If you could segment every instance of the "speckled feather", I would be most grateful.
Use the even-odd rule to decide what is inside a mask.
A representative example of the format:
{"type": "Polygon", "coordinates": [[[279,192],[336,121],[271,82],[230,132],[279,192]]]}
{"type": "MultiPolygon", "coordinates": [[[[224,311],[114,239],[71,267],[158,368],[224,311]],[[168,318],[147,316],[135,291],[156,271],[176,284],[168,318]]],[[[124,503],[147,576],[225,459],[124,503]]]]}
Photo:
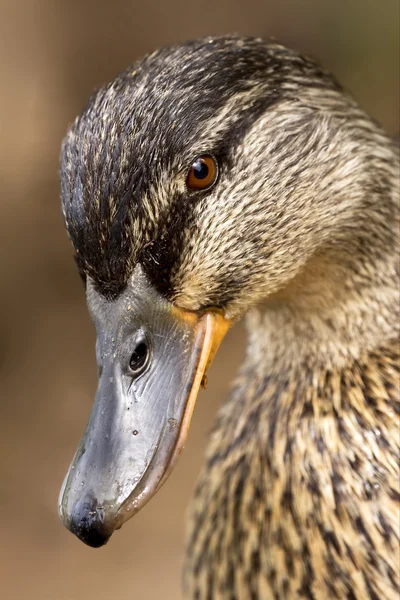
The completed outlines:
{"type": "MultiPolygon", "coordinates": [[[[190,296],[186,302],[199,302],[206,304],[220,302],[235,294],[237,286],[232,280],[231,268],[214,271],[212,281],[204,283],[204,269],[210,265],[198,265],[196,248],[193,243],[219,249],[215,264],[232,248],[224,230],[244,223],[244,215],[234,198],[246,192],[246,184],[253,185],[254,173],[249,171],[248,157],[243,156],[242,139],[271,106],[292,96],[293,88],[306,89],[308,82],[328,91],[339,90],[338,84],[315,63],[281,46],[234,38],[208,38],[159,51],[145,58],[95,94],[69,131],[63,145],[61,171],[63,210],[69,234],[75,247],[81,272],[90,276],[103,293],[114,295],[120,292],[137,262],[141,262],[157,287],[172,298],[190,296]],[[219,161],[221,174],[217,202],[221,212],[220,219],[210,226],[209,219],[214,212],[213,195],[189,194],[185,186],[186,174],[192,161],[203,152],[211,152],[219,161]],[[231,189],[239,171],[241,175],[241,186],[231,189]],[[204,294],[211,284],[217,293],[204,294]],[[221,245],[221,235],[228,246],[221,245]],[[197,288],[202,280],[204,289],[197,288]],[[230,212],[229,218],[222,210],[230,212]]],[[[312,111],[299,102],[299,108],[292,125],[301,127],[303,136],[309,137],[312,118],[312,111]]],[[[289,141],[287,132],[271,139],[271,150],[278,165],[289,141]]],[[[249,203],[247,219],[254,221],[256,204],[249,203]]],[[[276,129],[283,127],[285,116],[284,112],[275,122],[276,129]]],[[[251,249],[243,246],[237,260],[242,258],[251,249]]],[[[255,158],[262,159],[259,149],[255,158]]],[[[248,243],[255,244],[253,235],[248,243]]],[[[254,170],[260,168],[254,161],[254,170]]]]}
{"type": "Polygon", "coordinates": [[[212,434],[205,465],[197,487],[189,521],[190,527],[187,546],[186,589],[188,597],[215,600],[230,598],[258,600],[297,598],[332,598],[397,600],[399,591],[399,449],[398,420],[400,401],[398,390],[400,372],[399,345],[394,343],[364,356],[340,370],[310,370],[307,366],[293,371],[262,376],[248,365],[243,368],[229,401],[221,410],[212,434]]]}
{"type": "Polygon", "coordinates": [[[398,456],[400,435],[398,414],[399,386],[399,147],[317,63],[281,46],[254,39],[209,38],[159,51],[140,61],[95,94],[69,131],[63,145],[61,169],[63,211],[80,270],[109,299],[118,295],[138,262],[155,287],[174,303],[191,311],[217,305],[234,320],[248,313],[249,343],[246,360],[231,397],[218,416],[191,513],[185,572],[186,596],[198,600],[229,600],[305,598],[397,599],[399,570],[398,456]],[[218,183],[206,193],[190,193],[185,186],[186,174],[196,156],[208,152],[217,158],[220,168],[218,183]]]}

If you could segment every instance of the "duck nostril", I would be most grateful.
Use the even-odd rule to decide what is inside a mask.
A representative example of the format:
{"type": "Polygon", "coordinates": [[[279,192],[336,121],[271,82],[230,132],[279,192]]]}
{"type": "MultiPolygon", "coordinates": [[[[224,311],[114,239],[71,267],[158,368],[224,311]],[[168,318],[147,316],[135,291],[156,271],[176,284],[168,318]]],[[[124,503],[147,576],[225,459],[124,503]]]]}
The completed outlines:
{"type": "Polygon", "coordinates": [[[132,374],[136,376],[143,372],[147,365],[149,357],[149,349],[147,343],[144,341],[140,341],[135,348],[130,358],[129,365],[132,374]]]}

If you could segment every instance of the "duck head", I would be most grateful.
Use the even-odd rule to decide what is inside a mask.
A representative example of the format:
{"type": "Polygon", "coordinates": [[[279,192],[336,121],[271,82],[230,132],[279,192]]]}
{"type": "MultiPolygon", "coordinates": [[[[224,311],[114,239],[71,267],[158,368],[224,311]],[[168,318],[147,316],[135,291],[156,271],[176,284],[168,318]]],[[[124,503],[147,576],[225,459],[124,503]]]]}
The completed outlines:
{"type": "Polygon", "coordinates": [[[98,387],[90,419],[60,493],[59,510],[64,524],[84,542],[94,547],[105,544],[113,532],[140,509],[164,483],[183,446],[199,388],[219,344],[231,324],[256,302],[281,290],[317,252],[333,248],[351,256],[351,247],[366,221],[363,198],[357,191],[370,182],[371,174],[361,155],[367,155],[365,133],[355,122],[365,123],[359,108],[316,63],[278,45],[256,39],[209,38],[162,50],[146,57],[95,94],[67,133],[61,155],[62,206],[67,230],[75,250],[77,264],[86,287],[87,303],[97,331],[98,387]],[[342,227],[357,218],[358,230],[342,227]]]}

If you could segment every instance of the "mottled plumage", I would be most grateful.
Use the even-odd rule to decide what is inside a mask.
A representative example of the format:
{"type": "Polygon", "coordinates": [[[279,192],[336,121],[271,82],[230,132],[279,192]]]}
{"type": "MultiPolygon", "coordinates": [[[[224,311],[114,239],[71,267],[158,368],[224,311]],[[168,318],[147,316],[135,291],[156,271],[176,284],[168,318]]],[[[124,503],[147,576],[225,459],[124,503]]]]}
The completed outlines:
{"type": "Polygon", "coordinates": [[[156,289],[177,306],[191,310],[219,307],[228,318],[238,319],[255,305],[248,318],[249,344],[245,361],[230,398],[218,416],[192,507],[185,573],[186,597],[198,600],[332,598],[396,600],[399,592],[399,294],[398,290],[399,212],[399,147],[317,63],[283,47],[258,40],[227,37],[205,39],[156,52],[136,64],[95,94],[64,140],[61,166],[63,211],[81,273],[107,298],[118,297],[138,262],[156,289]],[[194,159],[205,152],[214,155],[220,167],[218,183],[207,192],[189,192],[184,181],[194,159]]]}
{"type": "Polygon", "coordinates": [[[242,370],[229,401],[220,412],[207,453],[207,460],[198,484],[192,509],[187,549],[187,590],[189,598],[230,598],[233,589],[237,598],[256,600],[296,598],[344,598],[397,600],[399,584],[399,455],[398,416],[400,412],[399,388],[399,345],[395,343],[362,356],[342,369],[313,369],[305,365],[288,371],[265,374],[247,364],[242,370]]]}

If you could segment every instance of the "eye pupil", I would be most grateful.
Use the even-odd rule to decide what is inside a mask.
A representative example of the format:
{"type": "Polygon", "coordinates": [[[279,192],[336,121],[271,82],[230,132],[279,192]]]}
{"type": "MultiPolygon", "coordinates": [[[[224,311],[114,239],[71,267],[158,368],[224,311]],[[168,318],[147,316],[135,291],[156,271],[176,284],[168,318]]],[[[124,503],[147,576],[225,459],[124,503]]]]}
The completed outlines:
{"type": "Polygon", "coordinates": [[[200,179],[201,180],[206,178],[209,174],[209,168],[203,160],[199,159],[193,164],[193,172],[196,179],[200,179]]]}
{"type": "Polygon", "coordinates": [[[135,374],[137,374],[143,370],[147,363],[148,355],[148,348],[146,342],[139,342],[132,354],[130,360],[129,364],[131,371],[135,374]]]}

